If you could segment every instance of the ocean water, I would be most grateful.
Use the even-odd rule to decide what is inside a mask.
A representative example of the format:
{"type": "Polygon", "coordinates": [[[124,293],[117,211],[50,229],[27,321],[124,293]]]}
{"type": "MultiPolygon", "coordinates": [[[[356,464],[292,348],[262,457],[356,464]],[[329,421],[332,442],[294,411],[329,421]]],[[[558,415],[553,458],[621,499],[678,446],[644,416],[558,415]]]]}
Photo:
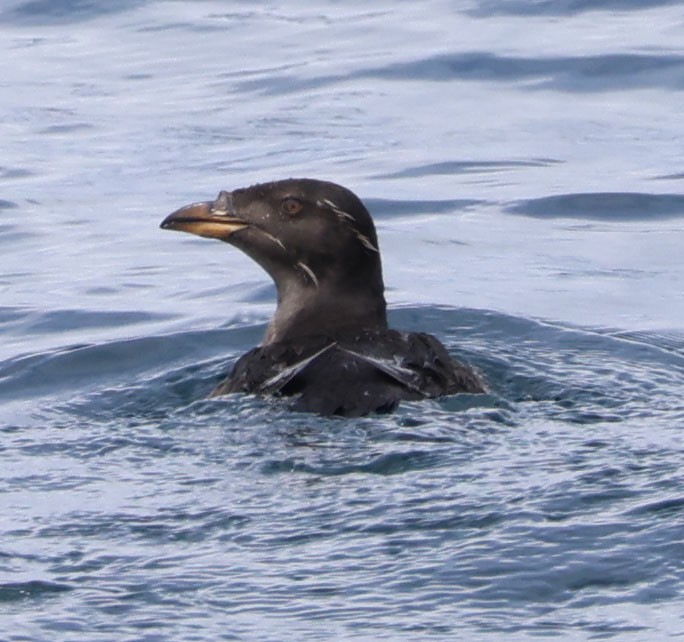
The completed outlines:
{"type": "Polygon", "coordinates": [[[2,642],[288,640],[669,640],[684,637],[684,115],[684,6],[681,2],[620,0],[428,0],[424,2],[65,0],[3,0],[0,7],[0,634],[2,642]],[[432,332],[486,376],[490,394],[403,404],[395,415],[335,420],[292,413],[279,403],[251,397],[205,398],[238,356],[259,342],[274,304],[274,291],[262,270],[228,245],[159,230],[161,218],[184,203],[213,198],[218,191],[291,176],[323,178],[347,185],[363,198],[376,219],[393,326],[432,332]]]}

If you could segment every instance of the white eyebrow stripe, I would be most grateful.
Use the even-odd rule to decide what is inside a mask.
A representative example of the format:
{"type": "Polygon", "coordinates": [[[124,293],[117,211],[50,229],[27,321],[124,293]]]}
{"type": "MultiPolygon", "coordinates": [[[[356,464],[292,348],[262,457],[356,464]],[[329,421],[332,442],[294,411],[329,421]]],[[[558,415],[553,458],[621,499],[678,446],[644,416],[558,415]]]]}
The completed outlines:
{"type": "Polygon", "coordinates": [[[314,286],[318,288],[319,284],[318,279],[312,269],[307,265],[300,261],[297,264],[298,268],[299,266],[311,280],[314,286]]]}
{"type": "Polygon", "coordinates": [[[379,251],[366,236],[356,231],[356,236],[360,241],[366,248],[371,250],[374,252],[379,253],[379,251]]]}
{"type": "Polygon", "coordinates": [[[353,216],[343,210],[333,202],[328,199],[322,199],[316,203],[321,207],[326,207],[331,210],[343,221],[352,223],[351,227],[353,228],[355,234],[364,247],[374,252],[379,254],[378,248],[373,245],[369,238],[358,231],[355,226],[356,220],[353,216]]]}
{"type": "Polygon", "coordinates": [[[328,207],[330,209],[340,218],[355,222],[355,218],[351,215],[342,209],[333,202],[328,199],[322,199],[319,203],[319,205],[328,207]]]}

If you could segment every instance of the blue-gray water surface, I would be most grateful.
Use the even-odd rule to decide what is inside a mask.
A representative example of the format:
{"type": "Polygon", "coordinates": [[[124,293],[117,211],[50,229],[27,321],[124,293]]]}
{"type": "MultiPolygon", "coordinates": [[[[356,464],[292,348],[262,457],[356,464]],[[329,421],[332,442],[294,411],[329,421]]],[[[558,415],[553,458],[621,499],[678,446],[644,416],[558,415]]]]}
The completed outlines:
{"type": "Polygon", "coordinates": [[[1,642],[288,640],[662,640],[684,637],[684,400],[684,4],[666,0],[477,0],[408,2],[217,0],[3,0],[0,9],[0,634],[1,642]],[[489,383],[490,394],[403,404],[394,415],[338,420],[292,413],[277,402],[245,396],[205,399],[239,355],[259,342],[275,302],[267,275],[241,253],[220,243],[159,230],[160,220],[183,203],[213,198],[218,191],[291,176],[308,176],[343,183],[364,198],[377,221],[393,326],[431,331],[457,356],[477,366],[489,383]]]}

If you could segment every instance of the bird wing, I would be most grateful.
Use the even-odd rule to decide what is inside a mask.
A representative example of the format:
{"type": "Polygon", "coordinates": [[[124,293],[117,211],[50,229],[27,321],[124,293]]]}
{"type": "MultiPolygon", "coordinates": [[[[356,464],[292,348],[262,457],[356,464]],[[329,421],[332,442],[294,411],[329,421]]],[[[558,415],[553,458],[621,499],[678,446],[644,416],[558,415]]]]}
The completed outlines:
{"type": "Polygon", "coordinates": [[[421,398],[427,395],[420,389],[416,372],[410,368],[399,364],[394,360],[383,359],[358,353],[348,349],[342,349],[343,352],[363,362],[368,364],[377,370],[386,375],[396,382],[413,392],[421,398]]]}
{"type": "Polygon", "coordinates": [[[280,391],[298,375],[302,373],[306,368],[323,355],[333,349],[337,343],[331,343],[312,355],[291,365],[286,367],[275,375],[265,380],[258,388],[258,393],[269,394],[274,394],[280,391]]]}

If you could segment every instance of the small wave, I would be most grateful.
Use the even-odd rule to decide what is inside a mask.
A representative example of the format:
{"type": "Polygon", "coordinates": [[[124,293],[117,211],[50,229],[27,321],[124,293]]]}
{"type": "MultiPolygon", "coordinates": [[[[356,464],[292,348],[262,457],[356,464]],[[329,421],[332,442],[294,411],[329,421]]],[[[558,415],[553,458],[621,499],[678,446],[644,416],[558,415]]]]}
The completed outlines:
{"type": "Polygon", "coordinates": [[[53,582],[37,580],[22,582],[12,582],[0,584],[0,602],[10,602],[30,598],[34,598],[57,593],[61,593],[73,590],[70,585],[53,582]]]}
{"type": "Polygon", "coordinates": [[[684,514],[684,497],[676,497],[669,499],[664,499],[644,504],[632,509],[627,513],[630,515],[646,515],[654,517],[660,517],[666,519],[670,519],[684,514]]]}
{"type": "Polygon", "coordinates": [[[64,309],[37,313],[27,309],[26,313],[25,322],[22,328],[27,333],[37,332],[50,334],[52,333],[83,329],[100,328],[113,328],[133,325],[153,321],[168,319],[172,316],[156,313],[133,311],[111,311],[64,309]]]}
{"type": "MultiPolygon", "coordinates": [[[[27,170],[22,168],[0,167],[0,179],[10,179],[23,178],[28,177],[33,175],[33,172],[27,170]]],[[[1,204],[4,201],[0,201],[1,204]]]]}
{"type": "Polygon", "coordinates": [[[268,475],[284,472],[288,473],[301,472],[323,476],[333,476],[353,474],[367,474],[385,476],[393,475],[433,467],[440,457],[433,451],[406,451],[384,453],[365,462],[356,464],[346,464],[340,465],[333,462],[324,462],[313,465],[291,459],[266,461],[262,467],[262,472],[268,475]]]}
{"type": "Polygon", "coordinates": [[[93,129],[94,127],[92,124],[80,122],[75,122],[75,123],[51,125],[42,129],[37,132],[40,135],[57,135],[72,134],[80,131],[93,129]]]}
{"type": "Polygon", "coordinates": [[[680,5],[680,0],[650,0],[647,4],[640,0],[537,0],[533,2],[526,0],[480,0],[479,5],[468,13],[478,16],[506,15],[517,16],[569,16],[587,12],[610,11],[636,11],[651,10],[660,6],[680,5]]]}
{"type": "Polygon", "coordinates": [[[381,219],[387,216],[404,216],[414,214],[430,214],[445,213],[466,210],[481,205],[486,201],[471,199],[433,200],[399,200],[376,198],[365,198],[364,202],[375,219],[381,219]]]}
{"type": "Polygon", "coordinates": [[[568,218],[610,221],[654,220],[684,217],[684,195],[672,194],[625,193],[597,192],[595,193],[572,193],[526,200],[515,203],[506,208],[508,212],[536,218],[568,218]]]}
{"type": "Polygon", "coordinates": [[[684,357],[684,333],[677,331],[669,331],[665,330],[656,332],[652,331],[628,331],[620,330],[609,333],[615,337],[627,341],[632,341],[636,343],[642,343],[665,351],[674,353],[680,356],[684,357]]]}
{"type": "MultiPolygon", "coordinates": [[[[0,226],[0,243],[5,243],[14,244],[21,240],[32,238],[36,236],[34,233],[24,230],[22,230],[20,226],[8,223],[2,223],[0,226]]],[[[3,209],[3,204],[9,202],[5,201],[0,201],[0,210],[3,209]]],[[[15,204],[10,204],[9,207],[15,207],[15,204]]],[[[2,276],[9,277],[6,274],[2,276]]]]}
{"type": "Polygon", "coordinates": [[[362,70],[355,73],[355,77],[367,77],[387,80],[446,81],[461,80],[507,82],[525,82],[527,90],[547,88],[573,92],[607,92],[612,90],[657,87],[679,90],[684,88],[684,56],[671,54],[625,54],[621,53],[598,55],[534,58],[501,56],[486,52],[466,52],[451,54],[442,54],[418,60],[394,63],[378,68],[362,70]]]}
{"type": "Polygon", "coordinates": [[[105,3],[98,0],[31,0],[22,2],[16,6],[0,13],[0,22],[16,24],[59,24],[80,22],[96,18],[102,15],[124,12],[144,4],[144,0],[109,0],[105,3]]]}
{"type": "MultiPolygon", "coordinates": [[[[144,337],[118,340],[100,344],[86,345],[74,345],[37,354],[22,355],[0,363],[0,398],[14,399],[38,397],[43,394],[64,395],[78,391],[82,394],[104,385],[108,387],[120,386],[126,382],[134,388],[137,381],[147,381],[161,370],[170,376],[174,376],[174,366],[190,367],[187,362],[198,362],[214,354],[223,344],[223,339],[231,336],[231,330],[210,330],[203,332],[185,332],[172,335],[144,337]]],[[[229,344],[225,351],[230,353],[229,344]]]]}
{"type": "Polygon", "coordinates": [[[543,167],[563,163],[555,159],[529,159],[527,160],[473,161],[448,161],[417,166],[390,173],[377,175],[372,178],[390,179],[401,178],[413,178],[437,175],[448,175],[497,172],[521,168],[534,167],[543,167]]]}
{"type": "Polygon", "coordinates": [[[684,173],[675,173],[673,174],[661,175],[653,177],[653,180],[660,180],[664,181],[671,180],[683,180],[684,178],[684,173]]]}

